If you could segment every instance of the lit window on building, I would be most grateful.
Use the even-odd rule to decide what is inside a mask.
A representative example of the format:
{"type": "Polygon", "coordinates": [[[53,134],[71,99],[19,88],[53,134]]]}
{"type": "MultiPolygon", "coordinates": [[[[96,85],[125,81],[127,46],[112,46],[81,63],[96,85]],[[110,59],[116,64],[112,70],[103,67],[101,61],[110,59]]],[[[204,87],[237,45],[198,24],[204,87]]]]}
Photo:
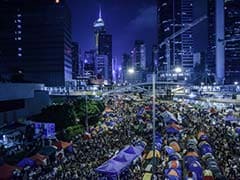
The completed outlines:
{"type": "Polygon", "coordinates": [[[22,48],[20,47],[19,46],[18,51],[22,51],[22,48]]]}
{"type": "Polygon", "coordinates": [[[19,19],[16,21],[19,23],[23,22],[19,19]]]}
{"type": "Polygon", "coordinates": [[[56,3],[59,3],[61,1],[59,0],[55,0],[56,3]]]}
{"type": "Polygon", "coordinates": [[[21,17],[22,15],[21,14],[17,14],[17,17],[21,17]]]}
{"type": "Polygon", "coordinates": [[[22,40],[22,38],[20,37],[18,37],[18,40],[22,40]]]}
{"type": "Polygon", "coordinates": [[[21,34],[22,32],[23,31],[18,31],[18,34],[21,34]]]}
{"type": "Polygon", "coordinates": [[[22,54],[20,53],[17,54],[19,55],[17,56],[22,57],[22,54]]]}
{"type": "Polygon", "coordinates": [[[21,29],[22,26],[21,25],[17,25],[17,28],[21,29]]]}

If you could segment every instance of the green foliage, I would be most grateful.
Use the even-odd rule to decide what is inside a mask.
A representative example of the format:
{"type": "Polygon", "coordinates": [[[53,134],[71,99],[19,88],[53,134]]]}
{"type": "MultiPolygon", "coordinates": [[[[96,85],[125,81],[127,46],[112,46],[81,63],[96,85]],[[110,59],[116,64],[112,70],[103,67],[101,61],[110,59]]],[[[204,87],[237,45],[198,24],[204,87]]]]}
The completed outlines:
{"type": "Polygon", "coordinates": [[[50,106],[46,108],[42,109],[42,113],[33,117],[33,120],[41,122],[51,122],[56,124],[56,129],[59,130],[65,129],[66,127],[71,126],[76,124],[76,117],[73,106],[68,104],[65,104],[61,105],[56,105],[50,106]]]}
{"type": "Polygon", "coordinates": [[[75,125],[73,126],[69,126],[66,130],[67,135],[66,133],[66,139],[69,139],[67,140],[73,139],[71,138],[77,135],[82,134],[84,132],[83,127],[82,125],[75,125]]]}
{"type": "Polygon", "coordinates": [[[103,102],[95,100],[82,98],[84,99],[78,99],[72,103],[66,103],[57,105],[53,105],[43,109],[41,113],[30,118],[34,121],[43,122],[51,122],[56,124],[56,129],[57,131],[65,129],[68,127],[73,127],[77,124],[76,119],[79,119],[81,125],[85,125],[86,114],[87,115],[89,122],[89,124],[93,124],[97,122],[99,120],[100,114],[104,109],[105,107],[103,102]]]}
{"type": "Polygon", "coordinates": [[[77,118],[80,119],[81,123],[84,124],[84,120],[86,119],[86,114],[88,117],[90,125],[91,124],[93,124],[98,121],[99,117],[99,114],[103,111],[105,107],[103,102],[102,101],[98,101],[90,99],[86,99],[84,97],[83,99],[79,99],[74,102],[73,107],[74,105],[74,110],[76,113],[77,118]]]}

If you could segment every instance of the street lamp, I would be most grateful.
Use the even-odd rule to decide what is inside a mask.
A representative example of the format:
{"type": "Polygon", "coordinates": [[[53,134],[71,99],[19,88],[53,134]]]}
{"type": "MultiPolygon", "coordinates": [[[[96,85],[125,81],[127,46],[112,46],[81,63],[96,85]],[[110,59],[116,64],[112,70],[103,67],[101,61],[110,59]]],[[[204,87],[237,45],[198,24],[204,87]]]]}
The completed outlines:
{"type": "Polygon", "coordinates": [[[135,71],[134,68],[129,68],[128,71],[129,74],[134,74],[135,71]]]}
{"type": "Polygon", "coordinates": [[[182,68],[180,67],[176,67],[174,70],[174,71],[177,75],[177,80],[178,82],[178,77],[179,73],[182,73],[182,68]]]}
{"type": "Polygon", "coordinates": [[[181,73],[182,72],[182,68],[181,67],[177,67],[174,69],[175,73],[181,73]]]}
{"type": "Polygon", "coordinates": [[[134,79],[133,75],[135,72],[134,68],[129,68],[127,71],[129,75],[130,73],[129,80],[133,82],[130,83],[133,83],[134,79]]]}

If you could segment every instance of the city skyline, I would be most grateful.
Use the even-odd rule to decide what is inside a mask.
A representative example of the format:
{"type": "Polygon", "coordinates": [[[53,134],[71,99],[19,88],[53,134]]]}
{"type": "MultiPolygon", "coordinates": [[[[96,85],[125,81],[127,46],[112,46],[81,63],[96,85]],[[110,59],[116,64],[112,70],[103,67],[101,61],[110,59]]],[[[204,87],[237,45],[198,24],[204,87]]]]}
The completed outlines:
{"type": "Polygon", "coordinates": [[[99,6],[101,6],[102,12],[102,19],[104,20],[107,32],[112,34],[113,42],[113,58],[118,58],[118,61],[122,59],[122,55],[129,52],[133,47],[135,39],[140,39],[144,40],[147,46],[147,56],[150,60],[151,56],[151,47],[157,40],[156,7],[157,9],[155,0],[138,0],[134,0],[127,2],[105,1],[89,0],[91,1],[77,1],[69,0],[68,3],[72,13],[72,38],[79,43],[82,52],[89,50],[95,47],[94,36],[93,37],[94,32],[93,25],[94,21],[98,18],[99,6]],[[147,36],[145,32],[149,32],[147,36]]]}

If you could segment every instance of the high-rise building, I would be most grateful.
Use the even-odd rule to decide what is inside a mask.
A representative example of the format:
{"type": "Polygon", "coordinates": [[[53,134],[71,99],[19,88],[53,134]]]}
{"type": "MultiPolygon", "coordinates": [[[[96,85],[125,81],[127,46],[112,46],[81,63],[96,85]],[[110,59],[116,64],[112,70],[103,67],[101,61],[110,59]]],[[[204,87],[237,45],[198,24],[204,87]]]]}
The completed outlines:
{"type": "MultiPolygon", "coordinates": [[[[181,10],[181,0],[158,0],[157,3],[157,13],[158,35],[158,44],[162,43],[165,39],[176,32],[181,29],[181,17],[182,19],[181,10]]],[[[181,50],[182,52],[181,36],[177,36],[177,37],[173,39],[170,43],[170,62],[171,70],[174,66],[178,65],[181,65],[181,59],[182,55],[181,50]]],[[[159,70],[164,71],[168,70],[167,69],[167,68],[166,45],[159,49],[159,70]]]]}
{"type": "MultiPolygon", "coordinates": [[[[219,32],[223,31],[224,37],[216,40],[216,30],[217,32],[216,23],[216,17],[220,15],[215,11],[217,10],[216,5],[216,0],[208,0],[208,8],[207,6],[208,14],[208,41],[207,58],[206,65],[210,72],[215,75],[217,81],[217,75],[220,73],[225,76],[223,80],[226,84],[233,83],[236,81],[240,81],[240,69],[239,71],[240,65],[240,40],[236,40],[240,38],[240,31],[239,27],[240,21],[240,16],[239,9],[240,5],[238,0],[224,0],[224,9],[225,9],[223,22],[225,22],[225,26],[217,28],[219,32]],[[219,58],[216,58],[216,43],[220,43],[221,46],[225,45],[225,62],[221,63],[217,62],[219,58]],[[216,71],[218,68],[218,72],[216,71]]],[[[221,11],[221,6],[220,9],[221,11]]]]}
{"type": "Polygon", "coordinates": [[[108,34],[107,33],[105,29],[105,25],[103,19],[102,20],[101,7],[99,11],[99,16],[97,20],[95,21],[93,26],[94,28],[95,37],[96,51],[97,55],[107,55],[108,59],[108,80],[107,78],[108,83],[111,83],[113,79],[112,76],[113,76],[112,74],[113,70],[112,65],[112,35],[108,34]]]}
{"type": "Polygon", "coordinates": [[[240,4],[239,0],[227,0],[229,1],[225,1],[225,41],[226,39],[225,46],[225,83],[230,84],[228,83],[240,82],[240,31],[240,4]]]}
{"type": "MultiPolygon", "coordinates": [[[[192,0],[158,0],[157,18],[158,22],[158,43],[160,44],[168,37],[172,35],[184,27],[184,25],[191,23],[193,20],[193,5],[192,0]]],[[[177,66],[181,66],[186,70],[191,70],[193,67],[193,44],[192,29],[190,29],[185,32],[170,40],[170,54],[166,54],[166,45],[159,49],[159,71],[167,71],[167,56],[170,56],[170,71],[177,66]]]]}
{"type": "Polygon", "coordinates": [[[72,73],[73,79],[77,79],[77,76],[78,78],[81,74],[81,66],[82,68],[81,64],[80,53],[79,44],[77,42],[73,42],[72,45],[72,73]]]}
{"type": "Polygon", "coordinates": [[[96,51],[94,50],[88,50],[90,51],[86,51],[84,52],[83,67],[83,75],[86,76],[94,76],[95,74],[95,67],[96,51]]]}
{"type": "Polygon", "coordinates": [[[133,53],[133,58],[134,68],[137,70],[146,70],[146,50],[145,43],[141,40],[136,40],[134,44],[133,53]]]}
{"type": "Polygon", "coordinates": [[[0,31],[0,74],[7,79],[11,79],[11,76],[17,72],[21,72],[25,80],[30,82],[43,83],[49,86],[65,86],[68,82],[72,80],[72,63],[71,50],[72,46],[71,31],[71,16],[70,11],[65,1],[65,0],[56,1],[52,0],[36,0],[32,1],[24,0],[10,0],[6,1],[1,1],[0,12],[0,22],[1,26],[0,31]]]}
{"type": "MultiPolygon", "coordinates": [[[[193,67],[193,42],[192,29],[190,29],[185,32],[181,34],[182,42],[182,58],[181,63],[183,68],[186,69],[192,69],[193,67]]],[[[181,9],[181,21],[183,26],[186,24],[192,23],[193,19],[193,4],[192,0],[182,0],[181,9]]]]}
{"type": "Polygon", "coordinates": [[[107,81],[109,79],[108,75],[109,77],[108,70],[108,56],[106,55],[97,55],[95,61],[95,72],[97,76],[97,79],[101,79],[105,81],[107,81]]]}

